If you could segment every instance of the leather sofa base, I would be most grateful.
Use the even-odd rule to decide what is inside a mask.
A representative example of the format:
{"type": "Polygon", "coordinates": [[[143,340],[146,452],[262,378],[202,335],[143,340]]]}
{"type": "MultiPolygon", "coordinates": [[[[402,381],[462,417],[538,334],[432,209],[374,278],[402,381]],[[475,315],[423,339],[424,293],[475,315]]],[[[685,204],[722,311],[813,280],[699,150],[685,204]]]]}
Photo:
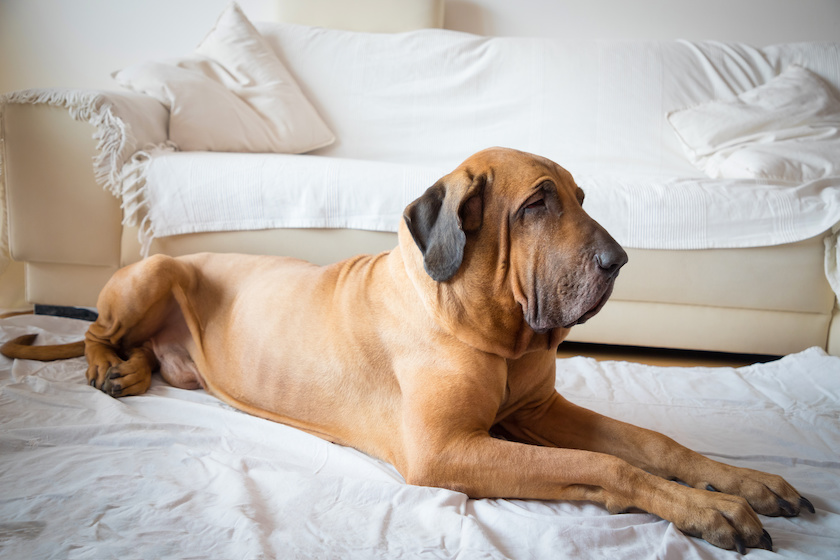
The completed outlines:
{"type": "Polygon", "coordinates": [[[118,269],[117,267],[27,262],[25,266],[25,285],[26,301],[35,304],[86,307],[95,307],[99,293],[104,285],[118,269]]]}
{"type": "Polygon", "coordinates": [[[824,314],[643,302],[626,301],[611,299],[598,315],[585,324],[574,327],[568,337],[569,341],[634,346],[650,346],[724,352],[775,355],[779,356],[801,351],[813,346],[826,347],[832,315],[824,314]]]}
{"type": "MultiPolygon", "coordinates": [[[[571,331],[569,341],[638,346],[647,346],[755,354],[783,355],[815,346],[826,348],[831,354],[840,354],[840,316],[824,314],[631,301],[611,299],[601,312],[586,324],[577,326],[571,331]],[[839,336],[829,337],[829,331],[839,336]]],[[[26,292],[28,301],[54,305],[95,306],[99,291],[117,268],[73,265],[26,263],[26,292]]]]}
{"type": "MultiPolygon", "coordinates": [[[[645,287],[668,284],[668,270],[685,275],[684,251],[641,251],[630,249],[630,261],[647,262],[646,266],[628,270],[618,282],[626,281],[627,289],[617,291],[600,314],[587,323],[573,328],[569,341],[759,354],[781,355],[815,346],[840,354],[840,326],[832,330],[832,323],[840,323],[826,299],[834,298],[829,288],[821,285],[816,290],[812,279],[798,290],[811,290],[810,294],[795,294],[795,298],[812,297],[812,302],[800,302],[800,310],[749,307],[745,305],[722,306],[715,302],[714,290],[710,290],[708,304],[697,300],[697,291],[690,291],[687,301],[644,301],[655,294],[645,287]],[[829,345],[830,331],[835,334],[836,342],[829,345]],[[655,275],[655,282],[644,282],[651,275],[655,275]]],[[[151,252],[178,255],[206,251],[288,255],[324,265],[362,252],[373,253],[388,250],[396,245],[396,235],[391,233],[350,230],[289,230],[192,234],[155,240],[151,252]]],[[[743,291],[748,286],[754,291],[777,288],[781,281],[796,290],[795,274],[820,270],[818,240],[772,248],[707,251],[703,254],[706,278],[719,278],[718,290],[743,291]],[[779,270],[780,254],[789,260],[793,254],[804,259],[795,270],[779,270]],[[780,274],[780,279],[768,282],[768,275],[780,274]],[[717,260],[714,253],[722,253],[717,260]]],[[[95,306],[98,292],[117,268],[112,267],[27,263],[27,299],[31,302],[61,305],[95,306]]],[[[130,256],[123,265],[140,259],[136,231],[128,229],[123,236],[122,254],[130,256]]],[[[756,299],[751,293],[740,301],[749,303],[756,299]]]]}

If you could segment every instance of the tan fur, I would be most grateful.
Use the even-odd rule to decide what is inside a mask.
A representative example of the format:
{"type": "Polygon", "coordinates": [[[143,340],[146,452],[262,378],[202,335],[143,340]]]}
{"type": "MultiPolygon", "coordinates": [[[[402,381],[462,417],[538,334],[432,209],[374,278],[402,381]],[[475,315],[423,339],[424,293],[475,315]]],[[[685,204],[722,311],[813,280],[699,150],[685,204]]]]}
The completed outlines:
{"type": "Polygon", "coordinates": [[[492,149],[477,153],[407,208],[396,249],[376,256],[361,256],[323,268],[283,257],[201,254],[175,258],[157,255],[119,271],[100,294],[99,317],[85,336],[89,383],[115,396],[140,394],[148,387],[151,371],[160,367],[164,378],[181,387],[199,386],[241,410],[299,428],[391,462],[409,483],[455,489],[476,497],[594,500],[616,513],[636,507],[674,522],[680,529],[724,548],[772,547],[757,515],[794,515],[811,505],[780,477],[721,464],[694,453],[662,435],[604,417],[571,404],[555,392],[555,351],[572,325],[592,317],[608,297],[617,271],[627,260],[622,250],[581,208],[582,193],[568,172],[546,159],[510,150],[492,149]]]}
{"type": "Polygon", "coordinates": [[[3,344],[0,351],[4,356],[30,360],[47,361],[62,360],[82,356],[84,353],[84,342],[82,341],[60,345],[40,346],[31,346],[38,336],[34,334],[20,336],[3,344]]]}

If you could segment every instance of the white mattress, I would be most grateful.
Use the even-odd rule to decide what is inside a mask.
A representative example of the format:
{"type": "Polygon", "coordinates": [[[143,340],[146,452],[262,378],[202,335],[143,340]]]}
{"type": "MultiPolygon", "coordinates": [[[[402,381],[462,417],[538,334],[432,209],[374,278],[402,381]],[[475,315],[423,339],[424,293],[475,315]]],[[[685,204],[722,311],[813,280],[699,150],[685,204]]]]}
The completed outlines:
{"type": "MultiPolygon", "coordinates": [[[[146,239],[198,232],[284,228],[346,228],[396,232],[405,207],[452,168],[390,163],[310,155],[242,154],[159,151],[150,159],[145,175],[145,193],[148,210],[144,231],[146,239]]],[[[586,192],[585,209],[624,246],[643,249],[697,249],[765,246],[794,242],[822,234],[840,220],[840,176],[796,185],[779,181],[738,179],[733,180],[639,174],[615,171],[609,173],[585,171],[575,174],[577,181],[586,192]]]]}
{"type": "MultiPolygon", "coordinates": [[[[46,364],[0,360],[0,558],[605,558],[733,558],[733,554],[682,534],[667,522],[647,514],[610,515],[596,504],[484,499],[474,501],[455,491],[408,486],[390,465],[282,425],[244,415],[200,391],[175,390],[157,378],[145,396],[115,400],[85,384],[83,358],[46,364]]],[[[559,361],[558,389],[573,402],[663,432],[716,459],[782,474],[815,504],[817,512],[796,518],[761,518],[775,542],[777,554],[751,549],[749,558],[837,558],[840,543],[840,359],[814,349],[768,364],[742,368],[661,368],[577,358],[559,361]]],[[[78,340],[87,323],[48,317],[18,317],[0,322],[0,341],[27,332],[41,331],[43,343],[78,340]]]]}

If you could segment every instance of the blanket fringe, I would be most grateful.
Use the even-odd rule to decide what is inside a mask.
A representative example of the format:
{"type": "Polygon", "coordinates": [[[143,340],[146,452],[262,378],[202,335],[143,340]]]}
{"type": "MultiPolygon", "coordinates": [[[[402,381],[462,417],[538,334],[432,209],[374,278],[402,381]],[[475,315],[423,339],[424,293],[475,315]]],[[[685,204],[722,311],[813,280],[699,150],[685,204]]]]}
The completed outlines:
{"type": "Polygon", "coordinates": [[[150,216],[145,179],[147,167],[154,156],[163,153],[177,151],[177,146],[170,142],[164,144],[147,146],[144,150],[136,152],[127,163],[123,165],[119,178],[121,205],[123,212],[123,225],[138,227],[138,236],[141,246],[141,254],[144,258],[148,256],[151,244],[155,237],[150,216]]]}
{"type": "Polygon", "coordinates": [[[824,238],[825,256],[824,265],[826,277],[837,298],[835,306],[840,305],[840,222],[831,229],[830,234],[824,238]]]}

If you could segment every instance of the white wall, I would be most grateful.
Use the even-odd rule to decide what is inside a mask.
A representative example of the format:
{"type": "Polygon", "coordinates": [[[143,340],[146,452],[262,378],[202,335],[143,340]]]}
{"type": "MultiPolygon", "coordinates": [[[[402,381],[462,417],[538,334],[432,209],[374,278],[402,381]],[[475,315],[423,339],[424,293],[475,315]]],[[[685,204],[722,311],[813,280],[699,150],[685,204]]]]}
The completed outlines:
{"type": "MultiPolygon", "coordinates": [[[[0,0],[0,93],[30,87],[86,87],[113,88],[109,73],[137,61],[187,54],[202,39],[228,0],[144,0],[137,2],[118,0],[0,0]]],[[[840,0],[447,0],[446,27],[480,34],[554,36],[577,40],[589,38],[667,39],[672,38],[738,40],[758,45],[799,40],[840,40],[840,0]]],[[[245,12],[254,20],[271,19],[276,0],[239,0],[245,12]]]]}
{"type": "Polygon", "coordinates": [[[803,41],[840,41],[840,0],[447,0],[446,27],[487,35],[545,36],[565,37],[574,40],[590,38],[639,39],[670,39],[681,38],[695,40],[709,39],[744,42],[760,46],[776,43],[803,41]]]}
{"type": "MultiPolygon", "coordinates": [[[[134,62],[189,53],[210,29],[229,0],[143,0],[136,2],[121,0],[0,0],[0,92],[33,87],[82,87],[115,88],[110,73],[134,62]]],[[[240,4],[252,19],[268,19],[272,13],[271,2],[267,0],[240,0],[240,4]]]]}

